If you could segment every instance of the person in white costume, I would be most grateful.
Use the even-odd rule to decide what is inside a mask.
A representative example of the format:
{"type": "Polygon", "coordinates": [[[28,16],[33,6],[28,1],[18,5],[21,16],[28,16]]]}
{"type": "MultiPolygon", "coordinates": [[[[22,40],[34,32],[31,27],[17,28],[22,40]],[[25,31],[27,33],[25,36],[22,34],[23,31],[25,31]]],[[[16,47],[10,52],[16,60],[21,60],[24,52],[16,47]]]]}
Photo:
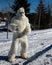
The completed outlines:
{"type": "Polygon", "coordinates": [[[27,53],[28,45],[28,41],[27,36],[31,31],[29,20],[25,15],[25,11],[23,7],[19,8],[19,10],[17,12],[16,16],[12,18],[11,22],[8,27],[13,33],[13,37],[12,44],[10,50],[8,54],[8,59],[10,62],[14,62],[16,60],[15,57],[17,52],[18,46],[18,45],[20,42],[22,47],[21,51],[21,55],[23,58],[27,58],[27,53]]]}

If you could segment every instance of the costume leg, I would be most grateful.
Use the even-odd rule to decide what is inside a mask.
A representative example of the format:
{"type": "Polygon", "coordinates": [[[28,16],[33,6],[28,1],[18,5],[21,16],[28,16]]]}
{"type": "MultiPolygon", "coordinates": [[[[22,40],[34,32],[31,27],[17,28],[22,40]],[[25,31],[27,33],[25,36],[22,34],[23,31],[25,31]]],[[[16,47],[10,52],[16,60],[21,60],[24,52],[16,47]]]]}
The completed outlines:
{"type": "Polygon", "coordinates": [[[11,47],[11,48],[8,55],[9,61],[14,61],[17,51],[18,47],[18,39],[14,39],[13,37],[13,41],[11,47]]]}
{"type": "Polygon", "coordinates": [[[28,47],[28,43],[27,38],[25,41],[21,42],[22,50],[21,51],[21,55],[23,58],[27,58],[27,53],[28,47]]]}

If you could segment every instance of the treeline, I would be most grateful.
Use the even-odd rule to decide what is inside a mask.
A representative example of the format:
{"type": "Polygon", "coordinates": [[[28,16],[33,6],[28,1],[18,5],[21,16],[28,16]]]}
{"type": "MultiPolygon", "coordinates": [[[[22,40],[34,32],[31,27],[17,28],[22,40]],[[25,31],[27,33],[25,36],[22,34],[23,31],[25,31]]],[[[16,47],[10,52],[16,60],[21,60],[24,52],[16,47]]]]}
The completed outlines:
{"type": "Polygon", "coordinates": [[[52,28],[52,16],[50,16],[50,20],[45,14],[46,18],[40,21],[36,18],[38,18],[36,14],[37,13],[32,13],[27,15],[29,19],[30,25],[31,23],[31,27],[34,31],[34,29],[38,30],[36,29],[45,29],[52,28]]]}
{"type": "Polygon", "coordinates": [[[52,19],[51,12],[52,14],[51,8],[50,6],[52,5],[48,4],[46,8],[46,5],[44,4],[44,0],[39,0],[39,3],[35,12],[36,13],[32,13],[27,16],[29,17],[32,28],[33,29],[41,29],[52,28],[52,19]]]}
{"type": "MultiPolygon", "coordinates": [[[[36,11],[33,13],[34,12],[30,13],[30,8],[31,4],[27,1],[29,0],[14,0],[14,1],[11,7],[15,13],[14,12],[14,16],[17,12],[17,11],[20,7],[24,7],[26,14],[27,17],[28,15],[29,21],[33,30],[36,29],[43,29],[52,28],[52,10],[51,12],[52,8],[52,6],[49,2],[47,6],[47,4],[45,4],[45,0],[38,0],[39,2],[39,3],[36,9],[33,9],[36,11]]],[[[13,13],[12,16],[8,14],[10,13],[7,14],[7,15],[10,20],[11,18],[9,17],[13,17],[13,13]]],[[[35,0],[34,1],[35,3],[35,0]]],[[[35,6],[34,5],[34,7],[35,7],[35,6]]]]}

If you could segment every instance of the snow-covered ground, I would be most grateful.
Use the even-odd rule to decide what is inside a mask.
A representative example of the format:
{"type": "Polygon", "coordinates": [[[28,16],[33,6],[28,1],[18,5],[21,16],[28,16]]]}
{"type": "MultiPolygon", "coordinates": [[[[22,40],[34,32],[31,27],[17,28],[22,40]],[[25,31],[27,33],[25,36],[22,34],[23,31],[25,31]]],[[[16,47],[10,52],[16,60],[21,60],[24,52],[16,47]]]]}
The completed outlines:
{"type": "Polygon", "coordinates": [[[44,30],[32,31],[30,35],[28,35],[29,44],[29,48],[27,54],[28,52],[28,57],[30,57],[26,60],[19,57],[20,55],[20,50],[21,48],[19,43],[19,47],[17,53],[17,58],[16,56],[17,60],[13,63],[11,63],[7,61],[7,57],[12,41],[12,39],[13,33],[9,32],[9,35],[8,36],[9,36],[7,40],[7,34],[6,32],[0,32],[0,65],[52,65],[52,29],[46,29],[48,30],[44,30]]]}
{"type": "Polygon", "coordinates": [[[0,28],[2,26],[5,26],[6,23],[5,22],[1,22],[0,24],[0,28]]]}

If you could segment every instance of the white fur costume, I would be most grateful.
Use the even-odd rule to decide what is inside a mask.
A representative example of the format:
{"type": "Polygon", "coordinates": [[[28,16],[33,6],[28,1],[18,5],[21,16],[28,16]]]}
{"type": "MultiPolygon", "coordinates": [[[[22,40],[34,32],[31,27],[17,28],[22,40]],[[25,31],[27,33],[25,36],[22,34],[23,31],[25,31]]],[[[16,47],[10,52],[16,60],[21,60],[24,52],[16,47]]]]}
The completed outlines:
{"type": "Polygon", "coordinates": [[[27,36],[31,31],[31,30],[28,18],[25,16],[25,12],[23,7],[21,7],[17,12],[17,14],[14,18],[13,17],[9,26],[9,29],[14,32],[13,35],[13,39],[12,43],[11,48],[8,55],[9,61],[14,61],[16,55],[19,42],[20,42],[22,47],[21,54],[22,57],[26,58],[27,56],[28,43],[27,36]]]}

